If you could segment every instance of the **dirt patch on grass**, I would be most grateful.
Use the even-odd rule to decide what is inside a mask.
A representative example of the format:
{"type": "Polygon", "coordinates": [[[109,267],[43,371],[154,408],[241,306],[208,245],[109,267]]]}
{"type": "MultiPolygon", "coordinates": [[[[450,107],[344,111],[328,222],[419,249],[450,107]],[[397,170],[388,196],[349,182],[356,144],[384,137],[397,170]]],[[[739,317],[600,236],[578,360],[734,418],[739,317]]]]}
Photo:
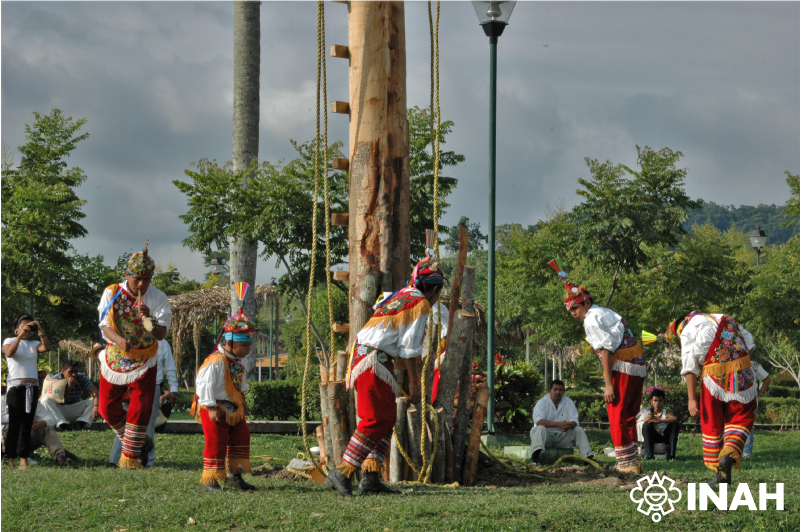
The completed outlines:
{"type": "Polygon", "coordinates": [[[641,475],[628,473],[621,473],[607,466],[603,466],[603,471],[599,470],[587,464],[578,465],[571,463],[544,471],[527,474],[525,468],[520,465],[512,470],[504,467],[481,453],[476,478],[476,486],[496,487],[512,487],[527,486],[545,483],[552,484],[571,484],[614,487],[621,489],[630,489],[635,486],[641,475]]]}

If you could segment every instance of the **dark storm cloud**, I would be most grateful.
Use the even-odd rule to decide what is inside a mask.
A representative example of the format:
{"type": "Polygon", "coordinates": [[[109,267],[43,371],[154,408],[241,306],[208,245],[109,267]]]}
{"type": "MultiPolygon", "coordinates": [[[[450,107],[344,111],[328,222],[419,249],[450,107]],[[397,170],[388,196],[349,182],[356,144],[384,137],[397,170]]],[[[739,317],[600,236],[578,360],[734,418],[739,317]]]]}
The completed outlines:
{"type": "MultiPolygon", "coordinates": [[[[500,39],[498,62],[498,223],[534,223],[545,215],[547,204],[576,204],[577,177],[588,177],[584,156],[635,165],[635,144],[683,151],[689,194],[719,203],[784,203],[789,195],[782,171],[800,172],[800,3],[518,2],[508,28],[500,39]]],[[[200,258],[179,244],[188,234],[178,216],[186,211],[185,199],[170,182],[201,157],[226,161],[231,155],[232,85],[232,4],[211,2],[2,3],[2,8],[2,137],[11,148],[21,145],[33,110],[45,113],[56,106],[74,118],[86,117],[90,139],[79,145],[69,162],[83,168],[89,178],[78,194],[87,200],[85,224],[90,236],[75,243],[80,252],[103,253],[110,264],[122,252],[139,249],[149,236],[158,263],[174,262],[185,276],[200,278],[204,272],[200,258]]],[[[451,224],[466,214],[486,231],[487,201],[488,45],[469,2],[443,2],[440,26],[440,96],[443,118],[456,122],[445,148],[467,155],[467,162],[445,173],[460,179],[442,223],[451,224]]],[[[295,157],[288,139],[311,140],[315,128],[316,2],[262,3],[262,52],[260,158],[274,162],[295,157]]],[[[426,2],[406,2],[408,105],[429,105],[429,40],[426,2]]],[[[327,44],[347,44],[347,7],[326,2],[327,44]]],[[[348,99],[347,61],[328,57],[328,100],[348,99]]],[[[329,140],[347,139],[348,121],[344,115],[329,116],[329,140]]],[[[274,262],[259,264],[259,282],[269,280],[274,262]]]]}

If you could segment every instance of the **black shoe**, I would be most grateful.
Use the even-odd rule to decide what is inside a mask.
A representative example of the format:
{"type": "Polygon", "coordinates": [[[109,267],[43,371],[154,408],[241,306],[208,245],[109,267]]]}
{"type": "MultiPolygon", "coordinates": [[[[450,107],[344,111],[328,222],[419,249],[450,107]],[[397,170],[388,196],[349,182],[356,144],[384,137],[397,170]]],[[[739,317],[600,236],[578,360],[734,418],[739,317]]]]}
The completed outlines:
{"type": "Polygon", "coordinates": [[[216,484],[208,485],[203,485],[203,491],[208,492],[221,492],[223,491],[219,484],[215,483],[216,484]]]}
{"type": "Polygon", "coordinates": [[[147,466],[149,458],[149,454],[154,448],[154,443],[152,439],[147,435],[145,435],[145,440],[140,452],[139,460],[142,466],[145,467],[147,466]]]}
{"type": "Polygon", "coordinates": [[[541,459],[542,449],[541,449],[534,451],[531,456],[531,462],[534,463],[538,464],[539,463],[541,459]]]}
{"type": "Polygon", "coordinates": [[[732,484],[732,476],[731,471],[733,463],[733,459],[728,455],[727,455],[720,458],[718,468],[719,479],[719,483],[732,484]]]}
{"type": "Polygon", "coordinates": [[[234,474],[228,473],[228,481],[229,485],[241,490],[257,490],[256,486],[248,483],[244,480],[241,474],[234,474]]]}
{"type": "Polygon", "coordinates": [[[643,459],[643,460],[647,461],[654,460],[654,455],[645,455],[643,459]]]}
{"type": "Polygon", "coordinates": [[[106,464],[107,469],[108,468],[118,468],[118,464],[112,463],[110,462],[106,464]]]}
{"type": "Polygon", "coordinates": [[[352,479],[344,475],[337,469],[332,469],[324,481],[327,486],[338,491],[343,496],[352,496],[352,479]]]}
{"type": "Polygon", "coordinates": [[[72,430],[70,424],[68,423],[61,423],[56,426],[55,429],[58,432],[67,432],[72,430]]]}
{"type": "Polygon", "coordinates": [[[374,492],[379,493],[400,494],[401,492],[390,488],[382,483],[378,472],[363,472],[361,481],[358,486],[359,493],[374,492]]]}
{"type": "Polygon", "coordinates": [[[593,454],[590,455],[586,457],[586,458],[590,460],[594,460],[595,455],[593,454]]]}

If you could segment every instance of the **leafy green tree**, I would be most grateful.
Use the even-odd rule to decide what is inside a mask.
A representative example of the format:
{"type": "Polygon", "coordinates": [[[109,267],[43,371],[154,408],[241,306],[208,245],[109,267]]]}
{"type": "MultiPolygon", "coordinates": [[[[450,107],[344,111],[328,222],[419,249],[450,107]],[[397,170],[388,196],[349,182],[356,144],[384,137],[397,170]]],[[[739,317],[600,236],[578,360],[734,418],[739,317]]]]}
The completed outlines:
{"type": "MultiPolygon", "coordinates": [[[[432,138],[431,131],[431,117],[430,108],[421,109],[416,106],[408,109],[410,189],[410,223],[411,261],[415,264],[425,255],[424,242],[425,229],[433,229],[433,170],[434,166],[431,147],[432,138]]],[[[450,206],[446,201],[447,197],[457,185],[457,179],[441,175],[445,167],[453,167],[465,160],[465,156],[441,149],[439,156],[438,180],[439,216],[443,215],[450,206]]],[[[440,147],[446,143],[445,136],[450,133],[454,125],[453,121],[443,121],[438,132],[440,147]]],[[[440,233],[445,234],[444,227],[440,225],[440,233]]]]}
{"type": "Polygon", "coordinates": [[[621,273],[636,273],[647,264],[648,257],[644,247],[658,245],[675,246],[682,235],[687,234],[682,225],[688,217],[688,210],[698,208],[702,202],[691,200],[686,194],[683,187],[686,170],[675,166],[683,154],[666,148],[656,151],[649,147],[637,147],[639,171],[622,165],[585,158],[592,177],[588,180],[579,178],[579,182],[585,189],[576,192],[586,199],[573,210],[572,218],[578,249],[592,262],[615,276],[605,305],[610,304],[621,273]]]}
{"type": "Polygon", "coordinates": [[[440,237],[440,244],[445,251],[452,255],[457,255],[459,248],[460,225],[465,225],[468,229],[468,233],[469,245],[468,252],[484,249],[485,244],[488,240],[488,236],[480,232],[480,223],[470,223],[468,217],[462,216],[457,224],[449,229],[441,226],[442,232],[446,237],[442,243],[440,237]]]}
{"type": "Polygon", "coordinates": [[[786,179],[791,191],[791,198],[787,201],[787,205],[784,213],[787,219],[784,224],[788,227],[795,225],[800,225],[800,175],[796,175],[792,174],[788,171],[786,171],[787,179],[786,179]]]}
{"type": "Polygon", "coordinates": [[[9,329],[16,314],[33,306],[36,316],[42,318],[54,340],[65,337],[92,335],[96,327],[96,306],[103,288],[114,280],[113,270],[103,265],[103,256],[93,257],[78,255],[70,243],[71,239],[86,236],[86,230],[79,221],[85,216],[81,209],[85,202],[76,195],[74,188],[85,182],[86,176],[81,168],[68,166],[66,159],[89,134],[80,132],[86,119],[74,120],[55,108],[47,116],[34,112],[34,124],[25,126],[27,142],[18,148],[22,160],[17,168],[13,168],[13,156],[6,146],[3,150],[2,183],[2,287],[3,325],[9,329]]]}
{"type": "Polygon", "coordinates": [[[688,219],[684,224],[684,228],[688,231],[695,225],[710,223],[723,233],[734,227],[748,233],[758,226],[768,234],[768,245],[779,245],[784,243],[800,230],[800,227],[785,226],[787,222],[791,222],[791,218],[787,211],[788,206],[781,206],[760,204],[756,206],[742,205],[718,205],[713,202],[705,202],[700,209],[692,210],[688,219]]]}
{"type": "Polygon", "coordinates": [[[166,268],[157,265],[151,284],[163,292],[168,296],[176,295],[197,290],[201,288],[201,283],[194,280],[190,280],[182,275],[174,264],[170,262],[166,268]]]}

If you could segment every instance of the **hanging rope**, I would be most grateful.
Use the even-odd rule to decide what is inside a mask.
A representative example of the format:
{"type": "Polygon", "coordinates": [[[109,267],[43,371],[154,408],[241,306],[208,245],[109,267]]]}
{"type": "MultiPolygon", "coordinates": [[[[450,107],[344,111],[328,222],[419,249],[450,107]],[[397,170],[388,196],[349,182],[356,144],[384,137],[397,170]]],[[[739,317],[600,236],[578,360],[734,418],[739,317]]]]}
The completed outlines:
{"type": "MultiPolygon", "coordinates": [[[[326,78],[325,65],[324,2],[319,0],[317,15],[317,76],[316,99],[316,132],[313,205],[312,210],[312,243],[309,276],[309,285],[307,297],[306,334],[306,357],[302,387],[301,422],[304,446],[309,459],[320,474],[326,475],[311,453],[309,448],[306,422],[307,418],[307,386],[312,353],[311,330],[311,314],[315,275],[317,244],[318,203],[319,195],[321,166],[320,161],[320,99],[321,85],[326,78]]],[[[325,183],[325,214],[329,218],[327,155],[327,107],[325,113],[325,147],[323,151],[325,159],[324,163],[325,183]]],[[[329,244],[326,245],[328,264],[328,271],[330,261],[329,244]]],[[[326,224],[326,236],[329,236],[329,224],[326,224]]],[[[329,287],[329,309],[330,307],[330,285],[329,287]]],[[[327,92],[325,87],[325,98],[327,92]]]]}

